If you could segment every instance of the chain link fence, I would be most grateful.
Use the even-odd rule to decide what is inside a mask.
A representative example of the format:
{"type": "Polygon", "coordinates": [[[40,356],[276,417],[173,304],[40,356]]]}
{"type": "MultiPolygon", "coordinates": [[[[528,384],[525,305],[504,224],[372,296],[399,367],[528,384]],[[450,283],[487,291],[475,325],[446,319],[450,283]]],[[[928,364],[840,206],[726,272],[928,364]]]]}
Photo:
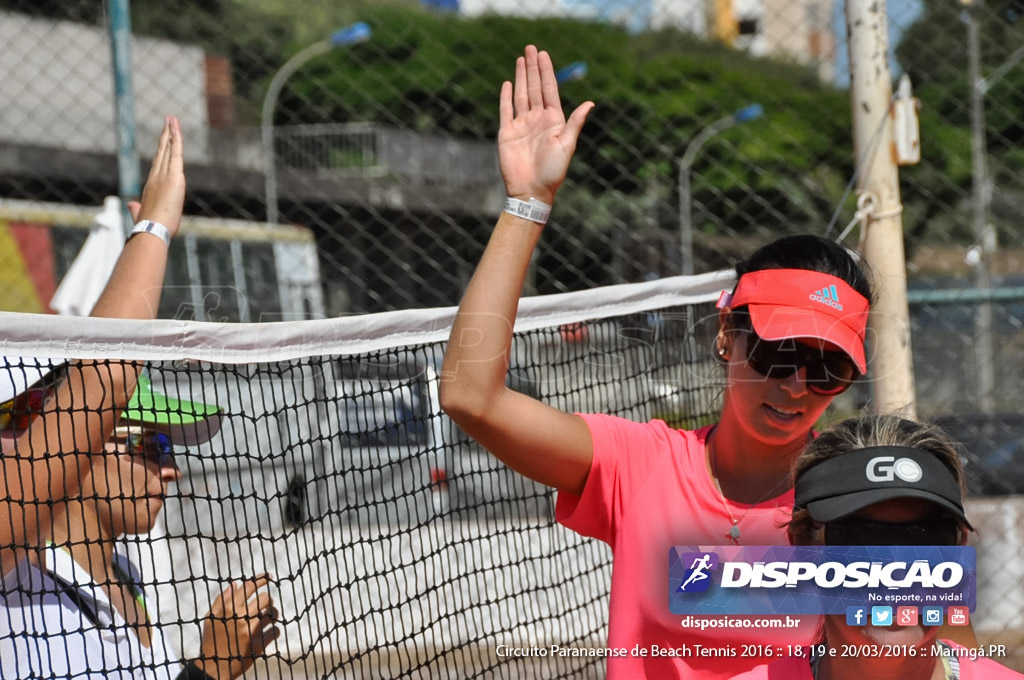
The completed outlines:
{"type": "MultiPolygon", "coordinates": [[[[137,145],[146,168],[164,113],[176,113],[184,126],[188,180],[186,240],[173,255],[163,316],[249,321],[338,315],[457,304],[497,216],[503,192],[495,151],[498,88],[528,41],[550,50],[557,68],[581,61],[586,67],[563,72],[562,95],[567,109],[589,99],[597,102],[527,279],[528,293],[545,294],[722,268],[764,242],[786,233],[842,231],[854,216],[856,196],[846,190],[854,174],[843,3],[839,0],[354,0],[326,4],[317,0],[134,0],[131,15],[137,145]],[[360,20],[371,28],[368,40],[334,39],[331,49],[297,66],[264,118],[273,79],[294,54],[360,20]],[[268,225],[267,169],[275,175],[279,224],[268,225]]],[[[922,162],[900,170],[919,411],[942,422],[967,445],[976,475],[975,492],[990,495],[1023,493],[1021,415],[1024,404],[1024,262],[1019,215],[1024,204],[1024,5],[1018,0],[891,0],[888,7],[893,73],[909,75],[920,104],[922,162]]],[[[0,0],[0,85],[0,310],[43,312],[106,196],[118,193],[110,44],[103,4],[88,0],[0,0]]],[[[1019,603],[1005,627],[1024,630],[1020,586],[1004,596],[1019,603]]]]}
{"type": "MultiPolygon", "coordinates": [[[[826,1],[564,0],[433,2],[318,2],[222,2],[132,3],[136,143],[145,163],[166,111],[181,116],[188,146],[190,215],[257,224],[266,221],[268,157],[272,154],[278,221],[304,233],[307,249],[294,248],[290,258],[270,251],[295,229],[266,227],[246,241],[249,257],[230,253],[235,238],[197,221],[193,251],[223,251],[219,275],[208,261],[181,266],[168,314],[187,303],[198,318],[250,320],[373,312],[457,303],[497,214],[502,191],[494,150],[497,88],[526,41],[549,48],[558,65],[583,64],[567,72],[561,89],[569,107],[591,98],[597,103],[528,279],[529,292],[544,294],[719,268],[783,232],[841,232],[855,212],[854,198],[844,191],[853,174],[843,5],[826,1]],[[367,40],[335,39],[332,50],[299,64],[272,101],[268,88],[289,57],[359,20],[369,25],[367,40]],[[245,302],[205,293],[236,285],[232,266],[285,280],[280,287],[242,288],[245,302]],[[287,287],[317,289],[291,302],[287,287]],[[311,259],[314,271],[286,280],[311,259]]],[[[1024,24],[1019,3],[905,0],[889,4],[894,73],[908,73],[920,100],[922,163],[902,169],[904,223],[912,289],[961,290],[981,285],[1019,290],[1024,255],[1017,246],[1021,183],[1024,24]],[[977,66],[972,72],[970,24],[978,27],[977,66]],[[985,153],[972,157],[972,131],[980,131],[985,153]],[[972,106],[971,82],[982,95],[972,106]]],[[[46,312],[53,289],[81,243],[92,213],[58,224],[48,205],[97,207],[118,188],[110,42],[101,3],[0,1],[0,34],[7,48],[0,65],[6,104],[0,111],[0,197],[33,202],[31,214],[5,201],[0,309],[46,312]],[[24,225],[49,223],[58,229],[32,230],[24,225]]],[[[997,370],[979,400],[975,366],[960,361],[963,380],[933,389],[928,367],[948,365],[925,335],[949,335],[937,348],[974,341],[974,323],[964,311],[915,304],[922,412],[943,415],[982,402],[986,411],[1018,410],[1024,399],[1013,371],[997,370]]],[[[1021,318],[1012,298],[1002,297],[991,323],[1001,353],[1010,352],[1021,318]]]]}

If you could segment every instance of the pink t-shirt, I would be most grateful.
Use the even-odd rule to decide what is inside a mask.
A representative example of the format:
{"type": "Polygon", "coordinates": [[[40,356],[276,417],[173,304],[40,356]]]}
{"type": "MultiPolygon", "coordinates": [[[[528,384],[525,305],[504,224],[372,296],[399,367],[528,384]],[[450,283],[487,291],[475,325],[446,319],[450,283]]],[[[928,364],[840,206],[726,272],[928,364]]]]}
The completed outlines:
{"type": "MultiPolygon", "coordinates": [[[[677,678],[726,679],[772,659],[753,655],[742,644],[810,645],[819,617],[803,617],[800,627],[711,627],[703,629],[682,626],[689,618],[669,612],[668,575],[669,549],[676,545],[731,545],[728,535],[732,523],[706,467],[704,445],[711,426],[694,431],[675,430],[658,420],[644,424],[610,416],[581,414],[590,429],[594,448],[593,463],[581,496],[559,491],[555,519],[578,533],[605,541],[612,547],[614,557],[611,588],[608,647],[632,650],[635,645],[647,650],[649,656],[613,656],[608,659],[608,678],[677,678]],[[690,650],[690,656],[651,656],[653,648],[661,650],[690,650]],[[735,656],[702,656],[696,645],[707,651],[730,649],[735,656]]],[[[788,545],[785,530],[779,526],[790,518],[794,492],[790,491],[754,507],[729,502],[732,517],[740,519],[741,545],[788,545]]],[[[728,617],[733,626],[761,624],[766,617],[728,617]]],[[[771,617],[787,624],[785,617],[771,617]]]]}
{"type": "Polygon", "coordinates": [[[763,664],[735,676],[732,680],[814,680],[807,651],[800,657],[785,657],[767,664],[763,664]]]}
{"type": "MultiPolygon", "coordinates": [[[[733,680],[814,680],[806,649],[802,658],[792,657],[780,659],[769,664],[762,665],[734,677],[733,680]]],[[[956,655],[956,663],[959,668],[958,680],[1024,680],[1024,675],[1011,670],[988,658],[977,658],[972,660],[969,655],[956,655]]],[[[942,641],[949,647],[962,652],[968,651],[962,646],[952,641],[942,641]]],[[[913,677],[906,680],[915,680],[913,677]]]]}

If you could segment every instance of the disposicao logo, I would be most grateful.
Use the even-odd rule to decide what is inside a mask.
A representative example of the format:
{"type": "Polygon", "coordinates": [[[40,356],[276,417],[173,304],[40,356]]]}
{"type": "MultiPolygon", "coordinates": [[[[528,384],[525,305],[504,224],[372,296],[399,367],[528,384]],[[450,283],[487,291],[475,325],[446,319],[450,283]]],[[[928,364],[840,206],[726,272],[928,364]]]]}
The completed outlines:
{"type": "MultiPolygon", "coordinates": [[[[849,607],[864,606],[874,607],[959,605],[973,608],[975,603],[976,562],[973,548],[964,546],[715,546],[676,546],[669,551],[669,601],[671,612],[678,614],[849,614],[849,607]]],[[[915,476],[914,470],[901,470],[898,461],[880,461],[876,467],[896,476],[915,476]]]]}
{"type": "Polygon", "coordinates": [[[843,307],[839,300],[836,285],[832,285],[816,291],[809,295],[810,300],[824,304],[842,312],[843,307]]]}

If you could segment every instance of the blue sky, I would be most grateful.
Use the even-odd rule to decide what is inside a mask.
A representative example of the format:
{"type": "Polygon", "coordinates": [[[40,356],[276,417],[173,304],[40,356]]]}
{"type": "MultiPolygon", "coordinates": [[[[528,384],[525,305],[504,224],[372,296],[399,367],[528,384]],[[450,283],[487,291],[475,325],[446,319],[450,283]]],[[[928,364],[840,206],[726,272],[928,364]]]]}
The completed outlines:
{"type": "Polygon", "coordinates": [[[629,18],[626,23],[631,31],[642,31],[648,26],[653,9],[653,0],[564,0],[566,5],[582,5],[594,8],[597,14],[614,21],[624,16],[629,18]]]}

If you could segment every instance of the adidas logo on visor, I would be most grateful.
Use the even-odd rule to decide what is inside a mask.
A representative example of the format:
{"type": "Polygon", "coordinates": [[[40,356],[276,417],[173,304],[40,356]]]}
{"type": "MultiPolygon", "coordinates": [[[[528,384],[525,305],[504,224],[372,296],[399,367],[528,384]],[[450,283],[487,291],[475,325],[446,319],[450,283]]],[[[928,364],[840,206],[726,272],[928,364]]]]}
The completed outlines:
{"type": "Polygon", "coordinates": [[[839,302],[837,290],[835,285],[832,285],[816,291],[809,296],[810,300],[827,305],[839,311],[843,311],[843,306],[839,302]]]}

